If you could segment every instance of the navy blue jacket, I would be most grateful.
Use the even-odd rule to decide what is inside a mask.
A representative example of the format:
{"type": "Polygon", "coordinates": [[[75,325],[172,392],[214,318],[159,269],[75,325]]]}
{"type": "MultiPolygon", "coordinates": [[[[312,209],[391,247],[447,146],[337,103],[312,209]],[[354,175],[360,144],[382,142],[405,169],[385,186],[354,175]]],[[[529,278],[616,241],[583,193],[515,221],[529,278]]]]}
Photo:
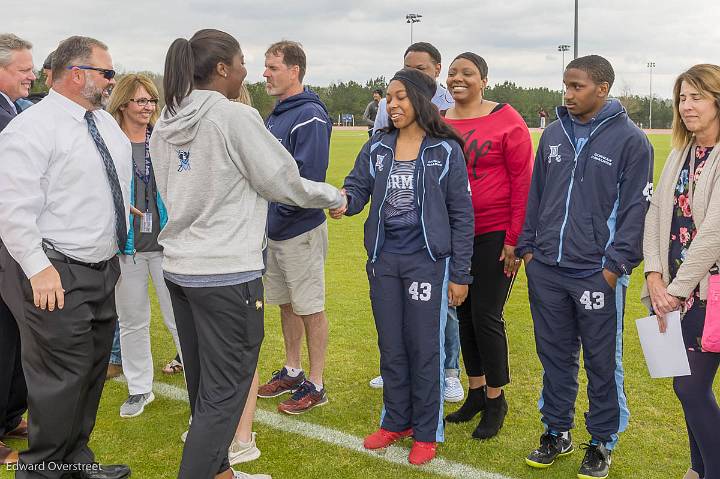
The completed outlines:
{"type": "MultiPolygon", "coordinates": [[[[306,87],[302,93],[295,95],[277,103],[273,111],[266,121],[266,127],[283,145],[294,158],[302,177],[317,182],[325,182],[329,160],[329,148],[332,124],[325,106],[317,95],[306,87]]],[[[268,238],[278,241],[290,239],[315,228],[327,220],[322,209],[308,209],[277,203],[270,203],[268,215],[268,238]]]]}
{"type": "Polygon", "coordinates": [[[606,268],[619,276],[629,275],[642,259],[642,241],[644,220],[652,189],[653,149],[645,134],[630,120],[621,104],[616,100],[611,100],[592,123],[589,139],[576,151],[572,121],[565,107],[557,107],[558,119],[547,127],[543,133],[538,146],[523,229],[516,247],[516,256],[533,253],[533,258],[546,264],[582,270],[606,268]]]}
{"type": "MultiPolygon", "coordinates": [[[[469,284],[473,281],[470,272],[471,259],[473,251],[474,216],[463,150],[458,143],[452,140],[425,137],[421,146],[414,175],[414,192],[425,243],[430,256],[435,261],[450,257],[449,280],[457,284],[469,284]]],[[[353,169],[346,178],[344,184],[348,200],[348,208],[345,214],[351,216],[361,212],[372,196],[369,214],[364,226],[364,242],[370,261],[374,262],[382,250],[384,235],[383,209],[389,184],[389,174],[392,168],[398,130],[387,133],[380,129],[363,147],[357,158],[353,169]]]]}
{"type": "MultiPolygon", "coordinates": [[[[0,131],[2,131],[16,115],[16,114],[12,107],[5,98],[4,96],[0,95],[0,131]]],[[[18,113],[20,110],[18,107],[18,113]]]]}

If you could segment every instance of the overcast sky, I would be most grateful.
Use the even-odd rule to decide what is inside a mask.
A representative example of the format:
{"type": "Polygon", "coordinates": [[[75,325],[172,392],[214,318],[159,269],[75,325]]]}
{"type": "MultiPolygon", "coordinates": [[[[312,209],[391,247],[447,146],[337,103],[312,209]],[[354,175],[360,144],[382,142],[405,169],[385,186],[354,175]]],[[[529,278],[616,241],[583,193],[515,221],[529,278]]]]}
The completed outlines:
{"type": "MultiPolygon", "coordinates": [[[[301,41],[308,57],[307,84],[326,85],[333,81],[352,80],[362,82],[382,74],[388,79],[402,64],[402,54],[410,42],[410,26],[404,21],[407,13],[421,13],[422,22],[414,25],[413,41],[429,41],[438,47],[443,57],[442,82],[453,57],[467,49],[483,56],[489,64],[490,84],[509,80],[524,86],[543,86],[560,90],[562,61],[557,45],[573,43],[573,0],[511,0],[457,1],[453,0],[385,1],[298,0],[283,2],[260,0],[189,0],[171,1],[137,0],[36,0],[32,1],[2,0],[0,31],[10,31],[33,42],[37,67],[60,40],[76,33],[96,37],[109,45],[116,69],[162,71],[167,48],[176,37],[189,38],[197,29],[210,27],[224,30],[238,38],[245,54],[249,83],[262,80],[264,52],[269,44],[282,38],[301,41]]],[[[656,96],[670,97],[675,76],[690,66],[699,62],[720,63],[720,3],[716,0],[673,1],[669,0],[580,0],[579,55],[598,53],[611,60],[617,76],[613,92],[618,96],[624,89],[640,95],[650,94],[648,61],[654,61],[653,90],[656,96]]],[[[566,54],[566,63],[572,58],[572,50],[566,54]]]]}

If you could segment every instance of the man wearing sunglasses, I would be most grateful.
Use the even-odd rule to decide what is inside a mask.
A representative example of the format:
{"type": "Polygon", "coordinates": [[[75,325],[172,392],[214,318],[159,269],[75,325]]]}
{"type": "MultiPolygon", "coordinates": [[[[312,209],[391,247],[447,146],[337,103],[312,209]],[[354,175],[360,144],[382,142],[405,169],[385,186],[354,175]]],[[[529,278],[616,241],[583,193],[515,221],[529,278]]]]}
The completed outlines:
{"type": "Polygon", "coordinates": [[[30,422],[28,450],[20,453],[16,479],[122,479],[131,475],[127,465],[99,466],[88,444],[96,418],[117,318],[114,291],[120,272],[117,254],[127,240],[130,183],[132,172],[131,145],[112,117],[102,109],[107,103],[114,83],[111,57],[104,43],[85,37],[72,37],[59,44],[52,61],[53,88],[44,100],[15,119],[0,135],[3,169],[0,179],[0,233],[5,245],[0,251],[0,290],[17,322],[22,342],[21,358],[27,384],[30,422]]]}

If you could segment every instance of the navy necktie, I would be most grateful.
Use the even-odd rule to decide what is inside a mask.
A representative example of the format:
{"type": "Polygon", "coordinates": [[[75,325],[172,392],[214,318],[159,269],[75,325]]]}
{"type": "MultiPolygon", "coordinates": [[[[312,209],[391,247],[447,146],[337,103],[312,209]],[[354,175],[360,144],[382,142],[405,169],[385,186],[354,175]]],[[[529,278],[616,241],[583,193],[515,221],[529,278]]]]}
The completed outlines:
{"type": "Polygon", "coordinates": [[[20,105],[16,100],[13,104],[15,108],[16,112],[16,115],[22,112],[22,109],[20,105]]]}
{"type": "Polygon", "coordinates": [[[118,246],[120,251],[124,251],[127,240],[126,213],[122,192],[114,163],[112,159],[109,151],[102,137],[99,132],[91,111],[85,112],[85,119],[87,123],[89,132],[93,139],[102,158],[113,200],[115,212],[115,229],[118,246]]]}

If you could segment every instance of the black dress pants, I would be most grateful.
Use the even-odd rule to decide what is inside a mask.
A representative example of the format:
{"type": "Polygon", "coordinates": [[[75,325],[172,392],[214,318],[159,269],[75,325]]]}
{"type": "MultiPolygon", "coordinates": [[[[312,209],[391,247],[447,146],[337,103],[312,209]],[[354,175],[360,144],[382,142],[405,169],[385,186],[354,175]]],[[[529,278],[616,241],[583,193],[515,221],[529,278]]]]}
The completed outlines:
{"type": "Polygon", "coordinates": [[[264,311],[262,278],[236,285],[217,287],[183,287],[166,280],[170,293],[183,356],[183,363],[188,389],[192,420],[184,447],[178,479],[210,479],[229,468],[228,449],[233,438],[245,404],[257,364],[260,348],[264,335],[264,311]]]}
{"type": "Polygon", "coordinates": [[[88,446],[101,396],[117,318],[114,291],[120,272],[118,258],[113,258],[98,269],[52,260],[53,265],[59,273],[65,293],[65,305],[63,309],[41,310],[34,305],[31,284],[20,267],[3,246],[0,250],[0,290],[17,322],[22,342],[22,363],[28,391],[29,431],[29,449],[20,453],[20,469],[16,474],[16,479],[58,479],[67,469],[67,465],[89,464],[95,461],[94,455],[88,446]]]}
{"type": "Polygon", "coordinates": [[[27,407],[27,391],[22,369],[20,354],[20,337],[17,325],[10,311],[0,295],[0,437],[13,430],[18,426],[27,407]]]}

